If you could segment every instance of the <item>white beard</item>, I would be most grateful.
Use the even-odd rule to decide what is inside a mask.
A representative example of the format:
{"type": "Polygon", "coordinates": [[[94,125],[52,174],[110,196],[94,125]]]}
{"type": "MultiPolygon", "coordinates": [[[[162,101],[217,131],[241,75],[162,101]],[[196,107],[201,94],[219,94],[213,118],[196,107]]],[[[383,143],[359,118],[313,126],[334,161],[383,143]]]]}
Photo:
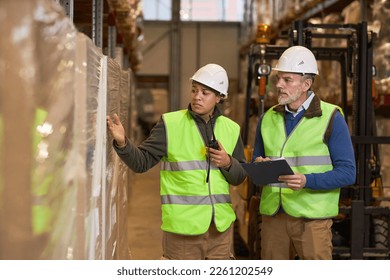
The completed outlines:
{"type": "Polygon", "coordinates": [[[296,91],[296,92],[290,95],[285,97],[286,96],[280,95],[278,97],[278,103],[281,105],[287,105],[292,103],[296,101],[300,98],[301,94],[299,91],[296,91]]]}

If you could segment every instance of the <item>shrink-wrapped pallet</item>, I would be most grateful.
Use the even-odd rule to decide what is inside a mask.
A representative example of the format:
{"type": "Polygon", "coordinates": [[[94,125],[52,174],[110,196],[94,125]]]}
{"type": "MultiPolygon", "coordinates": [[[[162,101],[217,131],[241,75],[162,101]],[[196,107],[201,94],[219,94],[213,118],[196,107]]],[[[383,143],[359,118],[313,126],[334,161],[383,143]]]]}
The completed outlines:
{"type": "MultiPolygon", "coordinates": [[[[119,159],[114,150],[112,144],[112,140],[108,140],[106,144],[106,159],[107,159],[105,171],[106,175],[105,210],[106,230],[105,234],[106,240],[106,259],[113,259],[116,251],[116,241],[118,232],[117,215],[118,217],[117,209],[119,165],[119,159]]],[[[118,63],[111,59],[107,59],[107,105],[106,109],[108,114],[112,116],[115,113],[120,115],[120,88],[121,70],[118,63]]]]}
{"type": "MultiPolygon", "coordinates": [[[[118,231],[118,213],[125,211],[127,199],[118,196],[124,194],[126,170],[119,170],[117,158],[107,137],[106,124],[106,112],[120,111],[121,86],[127,87],[126,77],[116,62],[103,55],[100,48],[96,47],[90,38],[77,31],[59,4],[51,0],[29,0],[21,1],[5,0],[0,2],[0,31],[2,35],[0,42],[0,77],[2,81],[0,88],[0,259],[116,259],[116,250],[119,238],[124,245],[127,237],[126,219],[121,223],[125,230],[118,231]],[[124,185],[118,190],[119,182],[124,185]]],[[[123,248],[122,258],[127,258],[129,249],[123,248]]]]}
{"type": "MultiPolygon", "coordinates": [[[[117,207],[118,211],[117,224],[118,222],[117,247],[116,259],[131,259],[130,248],[128,242],[128,229],[127,225],[128,215],[128,197],[130,182],[130,170],[118,157],[118,170],[117,174],[118,186],[117,207]]],[[[120,89],[120,116],[126,131],[127,136],[130,137],[129,130],[130,101],[130,70],[121,70],[120,89]]]]}
{"type": "Polygon", "coordinates": [[[77,120],[84,125],[80,133],[80,143],[85,149],[84,153],[80,155],[85,158],[85,164],[83,168],[86,173],[86,182],[83,186],[79,186],[83,189],[83,197],[80,197],[80,207],[84,207],[83,212],[79,214],[84,218],[85,235],[85,245],[83,248],[83,258],[90,259],[101,259],[104,257],[103,252],[103,232],[105,225],[103,219],[103,202],[102,195],[105,184],[102,173],[103,169],[104,143],[104,129],[101,124],[104,122],[105,104],[106,68],[104,62],[104,57],[100,49],[96,47],[88,37],[79,32],[77,44],[77,58],[76,62],[77,68],[76,83],[78,87],[76,98],[76,103],[78,115],[77,120]]]}
{"type": "Polygon", "coordinates": [[[2,130],[0,135],[2,139],[0,204],[1,210],[0,248],[1,259],[64,259],[73,258],[82,241],[77,233],[78,213],[77,203],[78,183],[83,178],[83,174],[77,171],[77,165],[81,163],[78,156],[75,152],[78,146],[75,133],[74,109],[74,98],[75,94],[74,81],[75,71],[74,67],[76,30],[66,17],[62,9],[52,1],[0,1],[0,29],[2,36],[0,47],[0,75],[3,82],[0,89],[2,130]]]}

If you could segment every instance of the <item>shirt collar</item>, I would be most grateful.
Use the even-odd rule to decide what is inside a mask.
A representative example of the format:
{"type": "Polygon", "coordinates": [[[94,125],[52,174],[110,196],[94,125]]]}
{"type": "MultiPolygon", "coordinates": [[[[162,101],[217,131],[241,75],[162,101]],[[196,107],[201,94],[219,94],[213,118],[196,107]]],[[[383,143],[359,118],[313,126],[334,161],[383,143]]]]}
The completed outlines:
{"type": "MultiPolygon", "coordinates": [[[[218,107],[219,106],[215,106],[214,109],[212,116],[212,119],[213,123],[215,122],[216,118],[222,115],[222,113],[218,107]]],[[[190,115],[195,119],[202,119],[203,121],[202,117],[201,117],[193,111],[192,112],[191,104],[189,104],[187,108],[190,115]]]]}

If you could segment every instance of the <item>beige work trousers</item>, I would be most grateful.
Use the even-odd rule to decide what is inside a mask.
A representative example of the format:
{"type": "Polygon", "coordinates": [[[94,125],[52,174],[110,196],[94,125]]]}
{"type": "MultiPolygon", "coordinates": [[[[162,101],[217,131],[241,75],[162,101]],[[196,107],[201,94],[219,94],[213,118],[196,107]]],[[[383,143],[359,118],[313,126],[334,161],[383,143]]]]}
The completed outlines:
{"type": "Polygon", "coordinates": [[[295,218],[284,213],[279,213],[274,216],[262,215],[261,244],[261,258],[265,260],[282,260],[295,259],[298,255],[298,259],[305,260],[331,260],[333,247],[332,242],[332,236],[331,227],[333,222],[332,219],[315,219],[295,218]]]}
{"type": "Polygon", "coordinates": [[[164,231],[163,234],[163,255],[162,259],[181,260],[224,260],[233,259],[232,246],[232,225],[224,232],[218,232],[214,223],[211,223],[209,230],[205,233],[201,235],[193,235],[195,236],[177,234],[164,231]]]}

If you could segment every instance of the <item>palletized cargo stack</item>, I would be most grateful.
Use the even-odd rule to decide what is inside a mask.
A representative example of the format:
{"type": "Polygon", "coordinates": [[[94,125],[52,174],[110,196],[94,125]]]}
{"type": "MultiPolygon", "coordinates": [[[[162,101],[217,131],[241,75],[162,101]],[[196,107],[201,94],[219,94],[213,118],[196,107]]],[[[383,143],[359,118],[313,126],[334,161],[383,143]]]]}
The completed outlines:
{"type": "Polygon", "coordinates": [[[112,139],[108,138],[106,128],[106,114],[118,113],[125,124],[128,136],[133,139],[134,132],[130,133],[130,127],[135,128],[133,96],[135,90],[130,69],[122,69],[115,60],[103,54],[86,35],[78,32],[61,7],[54,1],[15,1],[9,0],[0,2],[0,31],[2,38],[0,45],[0,75],[2,82],[0,89],[0,209],[1,216],[0,237],[0,259],[130,259],[131,255],[127,240],[127,202],[131,176],[127,168],[120,162],[111,145],[112,139]]]}

